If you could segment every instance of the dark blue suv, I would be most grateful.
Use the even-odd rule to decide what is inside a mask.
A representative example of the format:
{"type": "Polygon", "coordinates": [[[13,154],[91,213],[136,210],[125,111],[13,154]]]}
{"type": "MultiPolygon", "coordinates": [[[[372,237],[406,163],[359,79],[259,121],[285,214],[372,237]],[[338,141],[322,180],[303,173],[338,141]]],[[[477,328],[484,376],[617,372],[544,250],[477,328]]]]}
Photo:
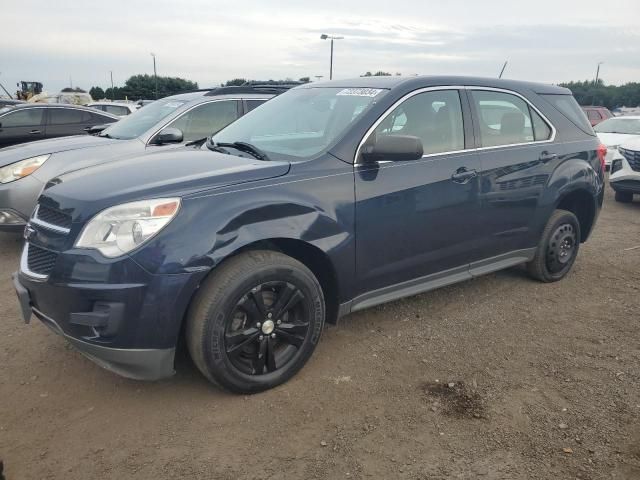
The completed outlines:
{"type": "Polygon", "coordinates": [[[307,362],[319,340],[324,324],[361,309],[524,263],[533,277],[546,283],[560,280],[571,270],[580,246],[590,235],[602,204],[604,152],[589,123],[567,88],[495,79],[452,77],[387,77],[316,83],[300,86],[269,101],[194,148],[160,152],[67,173],[48,182],[27,227],[20,271],[13,277],[26,321],[33,314],[96,362],[114,372],[136,379],[159,379],[173,374],[174,351],[183,334],[195,364],[212,381],[235,392],[257,392],[285,382],[307,362]]]}

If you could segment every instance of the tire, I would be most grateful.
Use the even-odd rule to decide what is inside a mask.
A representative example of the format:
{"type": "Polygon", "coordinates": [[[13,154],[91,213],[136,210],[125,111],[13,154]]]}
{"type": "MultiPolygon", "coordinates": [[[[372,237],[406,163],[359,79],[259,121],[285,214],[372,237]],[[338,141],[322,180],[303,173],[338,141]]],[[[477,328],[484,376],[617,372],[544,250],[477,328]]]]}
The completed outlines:
{"type": "Polygon", "coordinates": [[[615,199],[617,202],[624,203],[631,203],[633,200],[633,193],[616,191],[615,194],[615,199]]]}
{"type": "Polygon", "coordinates": [[[537,280],[547,283],[558,281],[565,277],[572,267],[578,254],[581,235],[579,222],[575,215],[569,211],[557,209],[553,212],[547,223],[533,259],[527,266],[530,275],[537,280]]]}
{"type": "Polygon", "coordinates": [[[270,389],[287,381],[303,367],[313,353],[322,333],[325,319],[325,304],[322,288],[313,273],[299,261],[278,252],[263,250],[243,253],[226,261],[209,276],[198,291],[187,313],[186,338],[189,351],[197,367],[210,381],[232,392],[250,394],[270,389]]]}

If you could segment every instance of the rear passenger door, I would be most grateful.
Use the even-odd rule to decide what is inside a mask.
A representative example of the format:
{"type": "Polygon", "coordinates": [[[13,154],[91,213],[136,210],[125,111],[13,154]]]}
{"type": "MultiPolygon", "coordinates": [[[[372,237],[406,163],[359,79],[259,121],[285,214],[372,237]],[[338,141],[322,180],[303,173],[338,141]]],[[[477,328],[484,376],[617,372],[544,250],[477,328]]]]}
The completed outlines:
{"type": "MultiPolygon", "coordinates": [[[[84,134],[89,127],[96,124],[96,119],[105,119],[99,123],[103,123],[108,117],[103,117],[96,113],[73,108],[48,108],[48,119],[46,129],[46,137],[51,138],[65,136],[84,134]]],[[[113,119],[108,120],[113,122],[113,119]]]]}
{"type": "Polygon", "coordinates": [[[356,261],[357,281],[363,290],[377,290],[379,296],[390,289],[393,295],[405,290],[415,288],[424,290],[425,286],[468,277],[468,264],[477,258],[476,248],[479,180],[480,167],[476,153],[472,150],[473,136],[466,97],[458,89],[432,89],[412,94],[384,116],[363,145],[383,135],[407,135],[419,137],[423,143],[424,155],[421,159],[409,161],[384,161],[362,163],[358,158],[355,167],[356,213],[356,261]]]}
{"type": "Polygon", "coordinates": [[[467,89],[474,117],[474,128],[480,162],[482,166],[480,195],[481,213],[477,231],[481,256],[486,259],[503,255],[511,256],[525,253],[521,250],[535,247],[537,240],[533,235],[535,231],[534,218],[556,157],[553,141],[554,131],[552,126],[533,105],[522,96],[514,92],[471,87],[467,89]]]}
{"type": "Polygon", "coordinates": [[[0,117],[0,147],[21,143],[37,140],[44,138],[44,108],[34,107],[32,108],[17,108],[1,116],[0,117]]]}

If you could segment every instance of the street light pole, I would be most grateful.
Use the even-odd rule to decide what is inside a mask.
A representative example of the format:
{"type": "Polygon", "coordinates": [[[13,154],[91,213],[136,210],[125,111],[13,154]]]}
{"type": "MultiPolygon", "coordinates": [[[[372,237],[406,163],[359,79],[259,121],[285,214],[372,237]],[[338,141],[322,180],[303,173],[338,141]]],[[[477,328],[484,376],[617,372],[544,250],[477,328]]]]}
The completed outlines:
{"type": "Polygon", "coordinates": [[[154,77],[155,81],[155,98],[157,101],[158,97],[158,83],[156,67],[156,56],[154,53],[150,53],[150,54],[153,58],[154,77]]]}
{"type": "Polygon", "coordinates": [[[605,62],[598,62],[597,67],[597,68],[594,85],[596,85],[597,87],[599,76],[600,65],[604,63],[605,62]]]}
{"type": "Polygon", "coordinates": [[[334,44],[334,40],[339,40],[344,38],[345,37],[337,36],[331,36],[326,34],[322,34],[320,38],[324,40],[329,39],[330,39],[330,80],[332,80],[333,66],[333,58],[334,44]]]}

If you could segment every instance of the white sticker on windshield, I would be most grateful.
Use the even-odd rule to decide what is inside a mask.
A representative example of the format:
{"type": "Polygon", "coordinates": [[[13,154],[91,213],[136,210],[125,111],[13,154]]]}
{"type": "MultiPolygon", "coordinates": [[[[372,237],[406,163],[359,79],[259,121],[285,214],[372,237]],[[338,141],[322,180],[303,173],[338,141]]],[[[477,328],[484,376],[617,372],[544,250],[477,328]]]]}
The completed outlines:
{"type": "Polygon", "coordinates": [[[337,95],[350,96],[374,97],[379,94],[382,90],[381,89],[367,88],[347,88],[340,91],[337,95]]]}

